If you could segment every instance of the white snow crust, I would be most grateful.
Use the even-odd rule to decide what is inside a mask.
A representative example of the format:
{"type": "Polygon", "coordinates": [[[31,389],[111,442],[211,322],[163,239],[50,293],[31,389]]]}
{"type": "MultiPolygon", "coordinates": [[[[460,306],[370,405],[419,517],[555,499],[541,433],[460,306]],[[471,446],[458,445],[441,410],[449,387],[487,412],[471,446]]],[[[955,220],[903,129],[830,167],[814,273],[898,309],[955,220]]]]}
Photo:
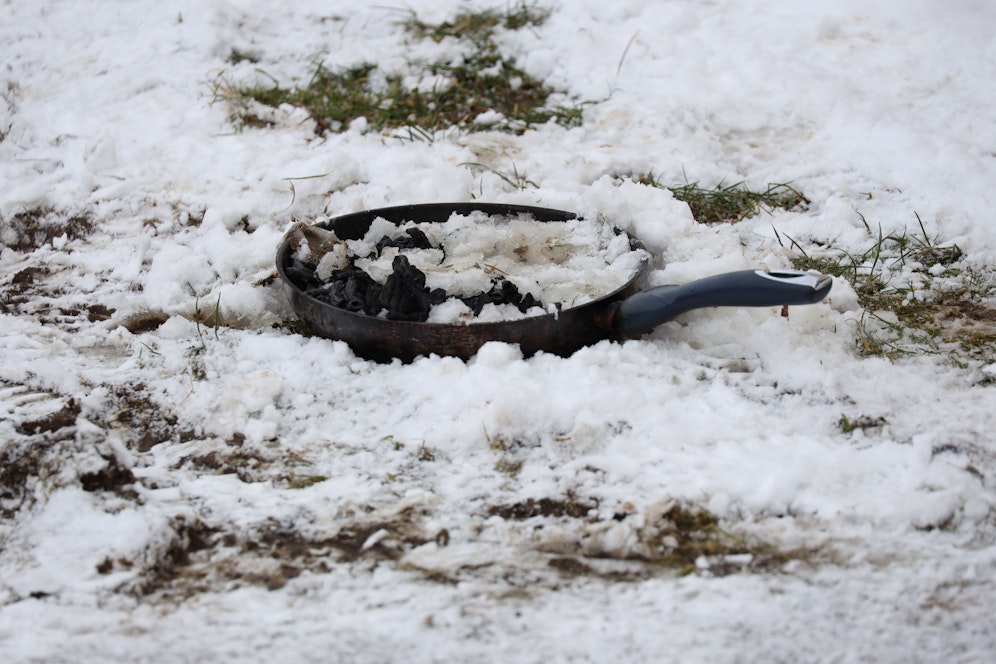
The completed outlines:
{"type": "MultiPolygon", "coordinates": [[[[404,8],[339,0],[178,0],[171,2],[16,0],[3,4],[0,29],[0,515],[0,661],[533,662],[988,662],[996,649],[996,364],[921,352],[892,360],[860,354],[862,312],[853,285],[837,278],[827,302],[809,307],[695,310],[639,339],[600,342],[565,358],[490,342],[470,361],[431,355],[407,364],[364,361],[343,342],[304,336],[277,324],[294,319],[274,269],[275,248],[293,223],[391,205],[478,200],[561,208],[618,226],[641,240],[653,256],[648,285],[679,283],[734,269],[790,267],[795,245],[860,253],[881,233],[924,232],[962,249],[958,267],[991,272],[996,262],[995,4],[981,0],[788,3],[769,0],[564,0],[541,25],[496,32],[495,41],[527,72],[586,104],[581,127],[543,125],[521,134],[441,132],[430,141],[399,138],[354,120],[343,133],[319,135],[302,109],[276,108],[273,127],[237,129],[211,89],[219,80],[306,83],[318,60],[333,68],[369,62],[425,86],[412,63],[464,57],[457,40],[415,40],[401,27],[409,8],[427,23],[494,6],[493,0],[410,0],[404,8]],[[810,199],[809,209],[772,210],[735,224],[701,225],[670,192],[626,177],[650,173],[665,182],[745,183],[754,189],[788,181],[810,199]],[[751,552],[676,568],[646,560],[660,520],[675,504],[708,511],[751,552]],[[508,515],[543,499],[586,506],[584,514],[508,515]],[[26,243],[14,220],[39,213],[40,235],[26,243]],[[496,173],[523,173],[533,185],[514,187],[496,173]],[[78,233],[62,223],[74,215],[90,220],[78,233]],[[229,62],[236,50],[257,61],[229,62]]],[[[895,278],[944,274],[928,265],[895,278]]],[[[479,130],[500,119],[486,114],[471,119],[479,130]]]]}

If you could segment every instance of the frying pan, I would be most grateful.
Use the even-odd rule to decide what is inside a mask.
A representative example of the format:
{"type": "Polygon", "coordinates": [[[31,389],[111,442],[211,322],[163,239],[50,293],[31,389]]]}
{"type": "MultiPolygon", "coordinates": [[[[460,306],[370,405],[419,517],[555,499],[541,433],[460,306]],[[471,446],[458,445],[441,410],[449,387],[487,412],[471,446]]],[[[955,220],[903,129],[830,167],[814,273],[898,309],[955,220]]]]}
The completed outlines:
{"type": "MultiPolygon", "coordinates": [[[[385,363],[397,357],[406,363],[421,355],[433,354],[470,358],[486,342],[497,341],[518,344],[526,357],[542,350],[564,356],[605,338],[637,336],[680,314],[696,308],[723,306],[771,306],[812,304],[820,301],[830,292],[831,277],[811,272],[748,270],[720,274],[679,286],[660,286],[640,291],[637,283],[647,268],[644,261],[624,285],[598,299],[554,313],[508,321],[467,324],[447,324],[391,320],[348,311],[309,296],[287,271],[293,265],[294,241],[288,232],[277,250],[276,266],[293,310],[319,336],[346,341],[358,355],[385,363]]],[[[374,220],[380,217],[399,226],[409,221],[442,223],[453,214],[528,215],[540,222],[572,220],[578,217],[573,212],[530,206],[472,202],[405,205],[368,210],[337,217],[316,225],[335,232],[340,240],[362,239],[374,220]]],[[[632,236],[629,241],[635,250],[643,245],[632,236]]]]}

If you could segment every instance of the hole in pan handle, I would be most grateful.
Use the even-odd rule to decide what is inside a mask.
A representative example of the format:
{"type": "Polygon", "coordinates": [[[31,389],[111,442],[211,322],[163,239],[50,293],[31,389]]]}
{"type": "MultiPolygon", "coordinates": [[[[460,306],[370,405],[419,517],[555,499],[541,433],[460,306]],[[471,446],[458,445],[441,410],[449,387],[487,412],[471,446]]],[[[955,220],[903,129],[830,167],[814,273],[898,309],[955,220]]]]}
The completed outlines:
{"type": "Polygon", "coordinates": [[[647,289],[628,298],[619,305],[613,316],[613,328],[621,334],[642,334],[681,314],[694,309],[719,306],[756,307],[814,304],[825,298],[832,285],[831,277],[820,273],[791,270],[745,270],[716,275],[682,285],[666,285],[647,289]]]}

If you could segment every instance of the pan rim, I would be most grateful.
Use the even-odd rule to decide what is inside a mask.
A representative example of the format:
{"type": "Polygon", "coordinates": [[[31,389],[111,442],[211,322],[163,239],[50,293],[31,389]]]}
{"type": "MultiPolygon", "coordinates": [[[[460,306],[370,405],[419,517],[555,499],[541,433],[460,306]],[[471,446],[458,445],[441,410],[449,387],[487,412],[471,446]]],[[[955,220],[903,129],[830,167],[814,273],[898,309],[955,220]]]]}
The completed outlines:
{"type": "MultiPolygon", "coordinates": [[[[295,283],[286,272],[286,259],[290,252],[290,229],[285,233],[277,251],[276,269],[286,288],[292,289],[297,297],[302,297],[321,307],[371,325],[409,326],[413,328],[458,330],[463,329],[486,330],[490,327],[510,328],[519,323],[534,324],[538,321],[555,321],[566,312],[579,312],[591,307],[601,307],[619,298],[633,287],[646,272],[651,260],[651,255],[642,242],[630,233],[612,224],[614,232],[627,236],[632,250],[642,250],[645,254],[624,284],[610,292],[581,304],[569,307],[563,307],[554,312],[502,321],[469,322],[465,323],[436,323],[425,321],[399,321],[347,310],[330,304],[309,295],[295,283]]],[[[555,219],[538,219],[543,222],[568,220],[582,218],[580,214],[566,210],[529,205],[468,201],[470,202],[420,203],[366,209],[333,217],[310,225],[327,229],[343,219],[360,219],[368,217],[371,224],[377,217],[389,220],[396,215],[421,211],[452,209],[451,214],[463,211],[480,211],[495,215],[501,211],[532,214],[537,212],[560,217],[555,219]]],[[[428,223],[443,223],[437,220],[428,223]]]]}

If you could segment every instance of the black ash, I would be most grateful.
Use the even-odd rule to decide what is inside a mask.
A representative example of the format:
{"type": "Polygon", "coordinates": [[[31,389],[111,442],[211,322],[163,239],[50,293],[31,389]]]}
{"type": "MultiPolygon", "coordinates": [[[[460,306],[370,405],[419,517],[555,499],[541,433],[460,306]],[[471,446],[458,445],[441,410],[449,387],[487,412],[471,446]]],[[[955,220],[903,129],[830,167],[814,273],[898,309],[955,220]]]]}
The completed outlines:
{"type": "MultiPolygon", "coordinates": [[[[341,269],[332,270],[327,280],[321,281],[313,268],[294,258],[286,268],[288,275],[307,295],[338,308],[373,316],[381,316],[390,320],[424,322],[429,318],[432,307],[455,297],[468,306],[475,316],[479,316],[486,305],[511,304],[524,313],[535,307],[543,307],[542,303],[530,293],[523,295],[515,285],[500,275],[492,277],[490,290],[469,296],[454,296],[442,288],[429,289],[426,285],[426,274],[411,264],[407,256],[399,252],[392,260],[392,272],[382,285],[355,264],[355,257],[350,257],[347,266],[341,269]]],[[[379,258],[385,248],[392,247],[402,250],[440,249],[444,251],[442,247],[434,245],[422,231],[416,228],[409,228],[404,236],[395,237],[385,236],[376,243],[376,250],[366,258],[379,258]]]]}

